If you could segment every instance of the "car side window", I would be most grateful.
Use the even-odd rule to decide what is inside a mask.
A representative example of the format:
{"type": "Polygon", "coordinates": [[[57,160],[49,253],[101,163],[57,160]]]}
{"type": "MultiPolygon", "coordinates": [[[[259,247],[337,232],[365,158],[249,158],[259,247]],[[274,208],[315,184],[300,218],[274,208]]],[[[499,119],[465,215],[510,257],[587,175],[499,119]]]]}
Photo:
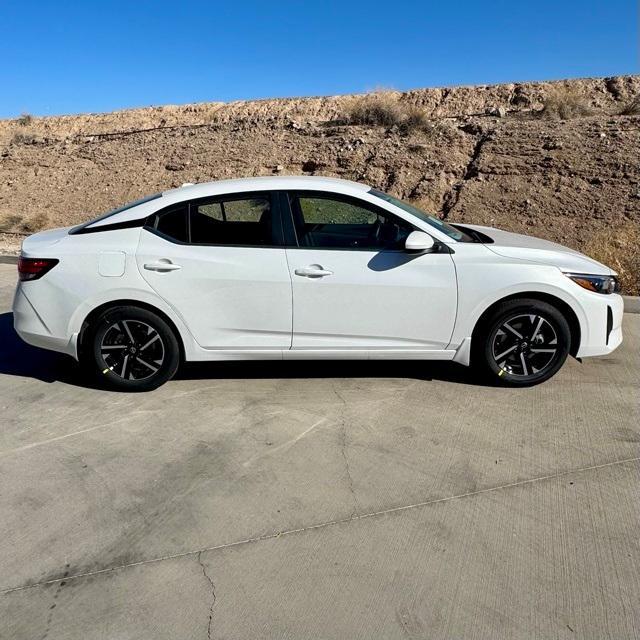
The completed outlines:
{"type": "Polygon", "coordinates": [[[185,202],[175,206],[161,212],[155,216],[154,228],[163,235],[171,239],[184,243],[188,242],[188,229],[187,220],[188,206],[185,202]]]}
{"type": "Polygon", "coordinates": [[[191,203],[189,212],[190,242],[194,244],[227,245],[243,245],[272,246],[273,242],[271,204],[269,196],[263,195],[254,197],[229,199],[191,203]]]}
{"type": "Polygon", "coordinates": [[[321,194],[305,194],[290,194],[290,202],[299,246],[334,249],[341,248],[377,250],[388,250],[403,249],[406,238],[414,229],[409,223],[365,202],[360,202],[352,198],[321,194]]]}
{"type": "Polygon", "coordinates": [[[153,215],[147,223],[147,227],[154,229],[167,239],[187,244],[253,246],[282,246],[282,241],[274,239],[271,198],[269,194],[264,192],[251,195],[220,197],[177,204],[153,215]]]}

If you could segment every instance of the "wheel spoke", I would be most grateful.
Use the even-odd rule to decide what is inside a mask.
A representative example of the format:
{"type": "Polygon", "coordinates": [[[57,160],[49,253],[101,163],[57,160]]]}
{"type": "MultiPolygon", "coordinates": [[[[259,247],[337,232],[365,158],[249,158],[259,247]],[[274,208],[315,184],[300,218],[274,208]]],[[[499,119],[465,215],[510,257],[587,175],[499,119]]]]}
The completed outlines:
{"type": "Polygon", "coordinates": [[[118,350],[125,349],[128,347],[125,345],[103,345],[101,348],[102,351],[111,350],[118,350]]]}
{"type": "Polygon", "coordinates": [[[156,333],[149,341],[142,346],[140,347],[139,352],[143,351],[153,343],[160,338],[159,334],[156,333]]]}
{"type": "Polygon", "coordinates": [[[496,355],[495,358],[496,361],[501,359],[513,351],[517,348],[517,345],[514,345],[504,351],[500,354],[496,355]]]}
{"type": "Polygon", "coordinates": [[[521,333],[520,333],[508,324],[508,322],[504,322],[503,326],[510,331],[520,339],[523,339],[523,337],[521,333]]]}
{"type": "Polygon", "coordinates": [[[539,317],[539,320],[533,332],[530,340],[533,342],[538,334],[544,321],[543,317],[539,317]]]}
{"type": "Polygon", "coordinates": [[[144,360],[138,356],[137,355],[136,360],[139,362],[155,373],[158,369],[158,367],[155,367],[144,360]]]}
{"type": "Polygon", "coordinates": [[[135,341],[130,330],[128,325],[128,321],[124,320],[123,319],[122,324],[132,345],[136,342],[135,341]]]}
{"type": "Polygon", "coordinates": [[[126,354],[123,360],[122,368],[120,373],[120,377],[125,378],[127,365],[129,357],[129,354],[126,354]]]}
{"type": "Polygon", "coordinates": [[[523,370],[523,375],[527,376],[528,375],[529,375],[527,366],[524,354],[522,351],[520,354],[520,359],[522,364],[523,370]]]}
{"type": "Polygon", "coordinates": [[[555,353],[558,349],[544,348],[531,348],[529,353],[555,353]]]}

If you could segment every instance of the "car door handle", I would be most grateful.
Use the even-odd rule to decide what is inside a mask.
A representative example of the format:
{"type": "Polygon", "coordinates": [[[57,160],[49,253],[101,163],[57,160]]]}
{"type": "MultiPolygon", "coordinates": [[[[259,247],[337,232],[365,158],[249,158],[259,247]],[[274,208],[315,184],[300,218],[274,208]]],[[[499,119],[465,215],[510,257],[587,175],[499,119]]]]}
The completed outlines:
{"type": "Polygon", "coordinates": [[[162,260],[162,259],[155,262],[147,263],[143,265],[146,270],[161,272],[171,271],[175,271],[181,269],[181,266],[173,263],[168,260],[162,260]]]}
{"type": "Polygon", "coordinates": [[[320,278],[326,276],[333,275],[332,271],[324,269],[321,265],[314,265],[316,264],[305,267],[297,268],[294,273],[299,276],[311,278],[320,278]]]}

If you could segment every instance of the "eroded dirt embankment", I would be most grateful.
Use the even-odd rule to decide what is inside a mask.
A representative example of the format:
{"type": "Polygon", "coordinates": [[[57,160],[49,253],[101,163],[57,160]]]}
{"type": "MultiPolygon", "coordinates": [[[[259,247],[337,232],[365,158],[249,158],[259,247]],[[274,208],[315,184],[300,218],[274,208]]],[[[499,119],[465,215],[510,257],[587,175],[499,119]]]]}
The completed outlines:
{"type": "Polygon", "coordinates": [[[640,224],[640,115],[619,115],[640,93],[640,76],[615,78],[418,90],[391,96],[400,104],[418,109],[428,120],[426,126],[415,127],[348,124],[349,112],[358,97],[350,96],[155,107],[113,113],[0,121],[0,224],[5,250],[16,250],[20,237],[6,232],[27,233],[43,228],[75,224],[123,202],[186,182],[198,182],[229,177],[281,174],[329,175],[362,181],[415,201],[449,219],[493,225],[516,231],[535,234],[582,249],[607,228],[640,224]],[[581,102],[590,115],[548,119],[538,115],[551,95],[559,92],[581,102]]]}

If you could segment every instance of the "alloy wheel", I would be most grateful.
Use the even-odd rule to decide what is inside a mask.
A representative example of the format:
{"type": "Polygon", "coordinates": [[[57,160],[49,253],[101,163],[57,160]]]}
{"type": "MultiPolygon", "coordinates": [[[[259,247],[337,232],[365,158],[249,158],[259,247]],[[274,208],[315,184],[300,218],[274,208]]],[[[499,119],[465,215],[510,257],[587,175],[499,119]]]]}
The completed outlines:
{"type": "Polygon", "coordinates": [[[557,333],[552,324],[543,316],[539,314],[523,314],[510,317],[501,324],[494,335],[492,346],[492,355],[495,362],[501,371],[515,377],[528,377],[542,373],[552,365],[559,350],[557,333]]]}
{"type": "Polygon", "coordinates": [[[165,345],[158,331],[148,323],[138,320],[129,319],[117,321],[109,327],[102,338],[100,346],[100,353],[106,366],[104,373],[110,370],[124,380],[143,380],[149,378],[158,372],[164,361],[165,355],[165,345]]]}

